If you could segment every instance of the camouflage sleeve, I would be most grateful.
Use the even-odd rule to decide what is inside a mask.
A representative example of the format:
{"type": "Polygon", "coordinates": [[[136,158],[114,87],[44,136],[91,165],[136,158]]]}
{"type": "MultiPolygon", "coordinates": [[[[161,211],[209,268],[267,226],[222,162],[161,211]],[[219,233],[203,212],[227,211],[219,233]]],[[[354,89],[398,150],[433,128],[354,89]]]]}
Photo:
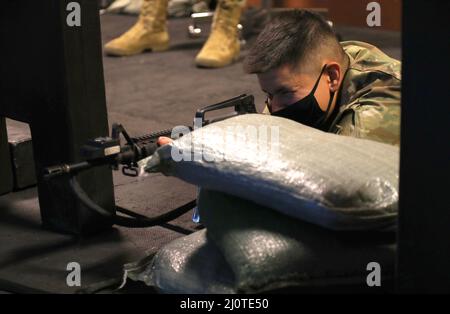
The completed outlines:
{"type": "Polygon", "coordinates": [[[392,93],[396,93],[395,97],[377,96],[379,97],[362,97],[356,100],[343,115],[337,126],[337,134],[369,139],[398,146],[400,143],[400,91],[391,90],[392,93]]]}

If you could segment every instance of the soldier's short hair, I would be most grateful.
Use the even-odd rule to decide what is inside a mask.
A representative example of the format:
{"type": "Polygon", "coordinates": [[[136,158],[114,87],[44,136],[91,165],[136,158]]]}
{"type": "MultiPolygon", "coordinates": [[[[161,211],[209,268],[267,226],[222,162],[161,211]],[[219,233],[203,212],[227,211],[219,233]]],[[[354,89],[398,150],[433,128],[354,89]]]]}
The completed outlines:
{"type": "Polygon", "coordinates": [[[345,53],[335,33],[329,23],[318,14],[307,10],[300,10],[299,9],[281,12],[274,16],[267,24],[257,38],[255,42],[250,49],[244,62],[244,72],[257,74],[266,72],[282,65],[289,64],[296,68],[299,67],[305,71],[320,71],[321,67],[321,58],[328,57],[336,58],[336,61],[343,61],[345,57],[345,53]]]}

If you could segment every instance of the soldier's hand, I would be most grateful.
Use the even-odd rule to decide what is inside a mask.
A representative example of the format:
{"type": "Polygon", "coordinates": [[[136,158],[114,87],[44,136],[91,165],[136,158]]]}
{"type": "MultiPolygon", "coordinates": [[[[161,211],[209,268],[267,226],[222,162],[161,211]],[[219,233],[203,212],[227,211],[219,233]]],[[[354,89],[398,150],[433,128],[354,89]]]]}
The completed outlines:
{"type": "Polygon", "coordinates": [[[157,145],[160,146],[164,145],[169,144],[174,141],[171,138],[167,137],[159,137],[157,141],[157,145]]]}

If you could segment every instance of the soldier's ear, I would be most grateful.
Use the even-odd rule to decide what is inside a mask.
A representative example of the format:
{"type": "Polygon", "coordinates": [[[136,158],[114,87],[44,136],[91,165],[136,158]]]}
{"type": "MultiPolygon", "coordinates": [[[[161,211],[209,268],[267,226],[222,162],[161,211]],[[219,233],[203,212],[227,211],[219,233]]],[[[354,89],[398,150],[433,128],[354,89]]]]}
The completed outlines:
{"type": "Polygon", "coordinates": [[[329,87],[332,92],[336,92],[338,89],[342,80],[342,75],[343,75],[341,66],[336,62],[330,62],[328,63],[327,64],[326,72],[327,74],[329,87]]]}

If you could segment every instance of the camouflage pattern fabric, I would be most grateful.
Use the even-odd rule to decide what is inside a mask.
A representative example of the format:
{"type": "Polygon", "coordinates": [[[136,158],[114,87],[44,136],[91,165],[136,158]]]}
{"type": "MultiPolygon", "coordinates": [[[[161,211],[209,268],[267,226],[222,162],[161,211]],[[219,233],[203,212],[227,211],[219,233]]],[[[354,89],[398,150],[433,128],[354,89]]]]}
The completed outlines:
{"type": "Polygon", "coordinates": [[[341,43],[350,60],[350,64],[341,88],[340,105],[339,112],[329,131],[333,133],[355,137],[369,139],[399,146],[400,142],[400,125],[401,75],[401,62],[390,57],[374,46],[363,42],[349,41],[341,43]]]}

